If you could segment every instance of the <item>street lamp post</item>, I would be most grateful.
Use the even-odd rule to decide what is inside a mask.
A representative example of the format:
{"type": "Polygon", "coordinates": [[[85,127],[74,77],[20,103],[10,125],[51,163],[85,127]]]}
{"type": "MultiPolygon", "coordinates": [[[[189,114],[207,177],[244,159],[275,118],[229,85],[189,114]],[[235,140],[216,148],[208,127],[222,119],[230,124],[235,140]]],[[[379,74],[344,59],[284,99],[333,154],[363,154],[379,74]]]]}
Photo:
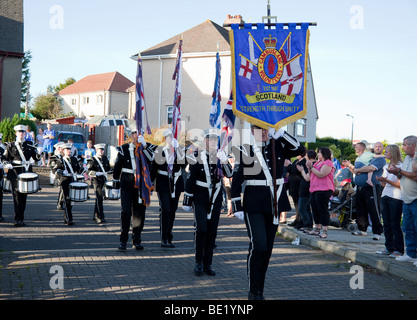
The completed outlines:
{"type": "Polygon", "coordinates": [[[348,114],[345,115],[352,118],[352,122],[351,135],[351,140],[353,146],[353,137],[354,121],[354,117],[352,115],[348,114]]]}

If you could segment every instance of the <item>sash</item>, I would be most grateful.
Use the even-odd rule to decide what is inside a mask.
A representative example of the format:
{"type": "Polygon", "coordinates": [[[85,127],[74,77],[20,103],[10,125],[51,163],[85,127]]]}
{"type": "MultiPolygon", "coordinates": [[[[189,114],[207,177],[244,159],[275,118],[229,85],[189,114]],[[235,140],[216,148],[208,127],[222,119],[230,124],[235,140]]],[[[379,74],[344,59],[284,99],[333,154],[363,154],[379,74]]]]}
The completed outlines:
{"type": "Polygon", "coordinates": [[[22,161],[22,164],[25,170],[25,172],[27,172],[29,168],[30,164],[30,162],[26,160],[26,159],[24,155],[23,151],[20,146],[18,142],[16,140],[15,145],[18,151],[22,161]]]}
{"type": "Polygon", "coordinates": [[[207,189],[208,187],[209,196],[211,200],[210,210],[207,215],[207,219],[209,220],[211,219],[212,211],[214,207],[214,203],[221,188],[221,183],[217,184],[212,184],[210,174],[209,166],[207,162],[207,152],[204,151],[200,154],[202,155],[201,157],[204,168],[206,178],[206,182],[208,186],[207,189]],[[213,191],[214,187],[215,189],[213,194],[213,191]]]}
{"type": "MultiPolygon", "coordinates": [[[[274,191],[273,180],[270,172],[267,166],[264,158],[259,148],[255,143],[253,147],[254,152],[258,160],[261,164],[266,180],[266,184],[270,187],[271,194],[273,201],[276,201],[278,207],[279,200],[283,187],[283,183],[280,183],[275,195],[274,196],[274,191]]],[[[278,226],[279,221],[278,217],[273,213],[273,223],[278,226]]],[[[273,206],[274,208],[274,204],[273,202],[273,206]]]]}

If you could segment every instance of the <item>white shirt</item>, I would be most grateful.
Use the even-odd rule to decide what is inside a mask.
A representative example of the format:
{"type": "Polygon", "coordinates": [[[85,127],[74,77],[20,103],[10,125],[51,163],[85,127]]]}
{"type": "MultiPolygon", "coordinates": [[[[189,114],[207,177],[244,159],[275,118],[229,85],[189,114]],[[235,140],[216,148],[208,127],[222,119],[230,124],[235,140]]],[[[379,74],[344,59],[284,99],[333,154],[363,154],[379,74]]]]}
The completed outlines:
{"type": "MultiPolygon", "coordinates": [[[[382,193],[381,197],[386,196],[390,197],[395,199],[402,200],[402,193],[400,188],[395,187],[392,185],[388,183],[386,183],[386,184],[382,192],[382,193]]],[[[399,180],[396,175],[392,174],[387,171],[387,169],[390,165],[386,164],[383,169],[383,172],[382,177],[388,178],[386,179],[393,182],[398,182],[399,180]]],[[[394,167],[401,168],[401,163],[396,165],[394,167]]]]}
{"type": "MultiPolygon", "coordinates": [[[[401,189],[404,203],[409,204],[413,202],[413,201],[417,199],[417,182],[406,177],[402,176],[400,181],[401,185],[401,189]]],[[[413,158],[408,155],[404,158],[404,161],[401,168],[403,170],[401,171],[412,172],[412,164],[413,158]]]]}

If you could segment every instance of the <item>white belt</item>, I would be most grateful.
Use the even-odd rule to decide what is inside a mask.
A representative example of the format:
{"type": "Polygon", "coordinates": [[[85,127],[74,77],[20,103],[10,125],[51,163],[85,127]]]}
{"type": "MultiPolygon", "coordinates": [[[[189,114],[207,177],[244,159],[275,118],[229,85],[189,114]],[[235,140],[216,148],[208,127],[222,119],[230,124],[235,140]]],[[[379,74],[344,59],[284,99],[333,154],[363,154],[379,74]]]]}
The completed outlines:
{"type": "MultiPolygon", "coordinates": [[[[247,180],[246,182],[246,186],[266,186],[268,187],[273,186],[273,180],[257,180],[253,179],[255,180],[247,180]]],[[[277,185],[281,185],[284,184],[284,179],[282,178],[278,179],[276,179],[276,183],[277,185]]]]}
{"type": "Polygon", "coordinates": [[[122,168],[121,172],[122,170],[122,172],[134,174],[134,173],[133,169],[123,168],[122,168]]]}
{"type": "MultiPolygon", "coordinates": [[[[207,188],[211,188],[213,185],[206,182],[198,181],[197,179],[196,184],[196,185],[207,188]]],[[[215,188],[219,188],[221,186],[221,182],[218,182],[215,186],[214,184],[215,188]]]]}
{"type": "MultiPolygon", "coordinates": [[[[168,172],[167,171],[159,170],[158,169],[158,174],[165,175],[163,176],[168,176],[168,172]]],[[[177,172],[175,172],[174,175],[176,177],[181,175],[181,172],[179,171],[177,172]]]]}

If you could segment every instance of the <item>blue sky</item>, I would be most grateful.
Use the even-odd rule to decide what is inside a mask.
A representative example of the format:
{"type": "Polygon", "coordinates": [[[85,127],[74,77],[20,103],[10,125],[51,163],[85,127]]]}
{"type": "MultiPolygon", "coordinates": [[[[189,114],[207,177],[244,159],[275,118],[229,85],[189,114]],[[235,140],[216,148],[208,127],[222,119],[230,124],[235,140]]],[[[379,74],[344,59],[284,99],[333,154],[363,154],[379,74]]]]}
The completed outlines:
{"type": "MultiPolygon", "coordinates": [[[[371,0],[298,0],[286,1],[270,0],[271,12],[281,22],[318,22],[318,27],[311,27],[310,45],[309,50],[319,117],[316,130],[319,137],[350,138],[352,119],[345,114],[354,115],[354,139],[362,139],[372,142],[383,140],[390,142],[401,142],[406,135],[417,135],[417,103],[415,98],[417,66],[417,32],[414,21],[417,17],[417,1],[411,0],[383,1],[371,0]]],[[[267,0],[215,0],[207,1],[185,0],[161,0],[157,1],[129,0],[116,1],[112,0],[24,0],[25,35],[24,40],[25,50],[31,50],[33,58],[31,64],[31,90],[33,96],[45,92],[48,84],[56,85],[71,76],[78,80],[90,74],[118,71],[134,82],[136,65],[129,57],[209,19],[221,26],[228,14],[235,15],[240,14],[246,22],[260,22],[266,14],[267,0]]]]}

